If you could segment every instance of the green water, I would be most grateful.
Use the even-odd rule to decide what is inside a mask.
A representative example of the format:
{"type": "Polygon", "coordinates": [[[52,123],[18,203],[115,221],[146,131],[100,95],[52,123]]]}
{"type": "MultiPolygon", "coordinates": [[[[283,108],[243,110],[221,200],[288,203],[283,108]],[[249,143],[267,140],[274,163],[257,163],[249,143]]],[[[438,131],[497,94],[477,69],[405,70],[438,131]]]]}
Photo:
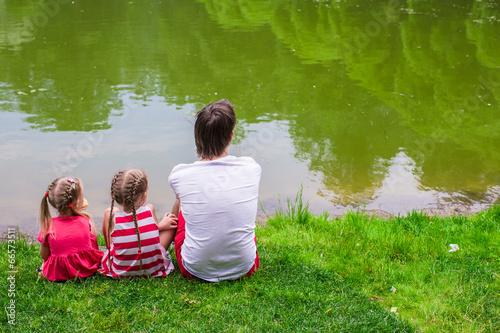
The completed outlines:
{"type": "Polygon", "coordinates": [[[236,106],[238,122],[231,154],[253,156],[264,168],[259,199],[269,211],[303,187],[304,198],[317,213],[326,210],[336,213],[361,206],[395,212],[431,207],[444,203],[462,203],[479,209],[500,196],[500,4],[492,1],[320,1],[289,0],[257,1],[96,1],[34,1],[0,0],[0,170],[3,177],[0,193],[1,228],[15,224],[34,231],[38,206],[47,185],[59,175],[73,175],[83,180],[90,213],[99,220],[109,203],[109,183],[116,170],[129,167],[143,167],[150,179],[149,199],[162,213],[170,209],[174,199],[166,179],[174,164],[196,161],[193,133],[193,113],[204,105],[226,97],[236,106]]]}

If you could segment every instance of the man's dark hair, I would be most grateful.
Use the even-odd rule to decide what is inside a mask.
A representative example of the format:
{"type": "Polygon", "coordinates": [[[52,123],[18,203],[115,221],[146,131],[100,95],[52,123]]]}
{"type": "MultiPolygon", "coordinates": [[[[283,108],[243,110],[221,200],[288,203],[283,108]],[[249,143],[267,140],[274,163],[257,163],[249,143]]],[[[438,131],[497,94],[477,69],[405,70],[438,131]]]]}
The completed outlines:
{"type": "Polygon", "coordinates": [[[203,159],[210,159],[222,155],[231,141],[231,135],[236,123],[236,117],[233,106],[226,98],[217,102],[208,105],[196,114],[197,119],[196,119],[194,131],[197,150],[197,155],[203,159]]]}

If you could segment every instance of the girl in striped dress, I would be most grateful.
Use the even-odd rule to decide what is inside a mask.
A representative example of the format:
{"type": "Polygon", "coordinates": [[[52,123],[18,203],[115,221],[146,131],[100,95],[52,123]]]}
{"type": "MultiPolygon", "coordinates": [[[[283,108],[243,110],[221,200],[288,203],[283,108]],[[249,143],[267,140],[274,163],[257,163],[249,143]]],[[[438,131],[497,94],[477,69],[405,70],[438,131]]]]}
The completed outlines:
{"type": "Polygon", "coordinates": [[[141,276],[164,277],[173,271],[174,267],[166,251],[174,238],[177,225],[177,219],[175,215],[167,213],[159,224],[153,205],[147,203],[148,178],[142,170],[134,169],[126,169],[118,172],[113,178],[111,188],[111,207],[106,210],[104,217],[102,230],[105,238],[107,249],[102,260],[102,268],[100,272],[105,275],[114,278],[141,276]],[[114,207],[115,201],[121,209],[114,207]]]}

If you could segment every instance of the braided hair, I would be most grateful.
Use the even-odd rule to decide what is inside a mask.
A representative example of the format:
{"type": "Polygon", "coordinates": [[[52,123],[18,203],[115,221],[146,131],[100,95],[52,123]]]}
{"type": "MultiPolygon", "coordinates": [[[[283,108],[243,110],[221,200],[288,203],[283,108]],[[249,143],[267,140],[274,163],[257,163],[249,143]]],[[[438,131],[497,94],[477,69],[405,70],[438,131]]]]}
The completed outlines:
{"type": "Polygon", "coordinates": [[[142,259],[142,250],[140,234],[136,211],[136,207],[137,201],[143,194],[147,192],[148,186],[148,179],[146,175],[142,170],[134,169],[128,169],[126,170],[122,170],[116,173],[112,181],[111,190],[111,195],[112,199],[110,211],[110,217],[108,223],[108,253],[110,249],[111,237],[111,230],[113,226],[113,216],[114,202],[122,206],[125,211],[131,211],[133,216],[136,234],[137,234],[139,258],[140,262],[140,271],[142,271],[143,262],[142,259]]]}
{"type": "Polygon", "coordinates": [[[40,207],[40,223],[44,238],[49,231],[55,236],[55,232],[49,206],[49,204],[58,211],[59,216],[73,215],[90,217],[88,214],[81,212],[83,200],[83,187],[81,182],[79,179],[70,177],[60,177],[55,180],[48,186],[47,190],[42,199],[40,207]]]}

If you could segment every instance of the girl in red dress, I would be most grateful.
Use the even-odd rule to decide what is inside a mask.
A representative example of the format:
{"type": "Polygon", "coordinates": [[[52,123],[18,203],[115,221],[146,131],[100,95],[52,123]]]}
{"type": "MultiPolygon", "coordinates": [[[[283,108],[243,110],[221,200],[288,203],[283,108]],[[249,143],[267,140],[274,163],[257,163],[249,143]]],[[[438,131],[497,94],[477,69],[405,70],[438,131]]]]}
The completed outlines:
{"type": "Polygon", "coordinates": [[[41,229],[37,239],[41,243],[40,252],[41,257],[44,261],[42,272],[45,277],[51,281],[64,281],[77,278],[84,278],[95,274],[98,269],[103,253],[98,250],[96,229],[90,216],[82,211],[84,204],[83,187],[81,182],[78,178],[62,177],[53,181],[49,186],[42,200],[40,210],[40,219],[41,229]],[[49,204],[58,211],[58,217],[51,218],[49,204]]]}

